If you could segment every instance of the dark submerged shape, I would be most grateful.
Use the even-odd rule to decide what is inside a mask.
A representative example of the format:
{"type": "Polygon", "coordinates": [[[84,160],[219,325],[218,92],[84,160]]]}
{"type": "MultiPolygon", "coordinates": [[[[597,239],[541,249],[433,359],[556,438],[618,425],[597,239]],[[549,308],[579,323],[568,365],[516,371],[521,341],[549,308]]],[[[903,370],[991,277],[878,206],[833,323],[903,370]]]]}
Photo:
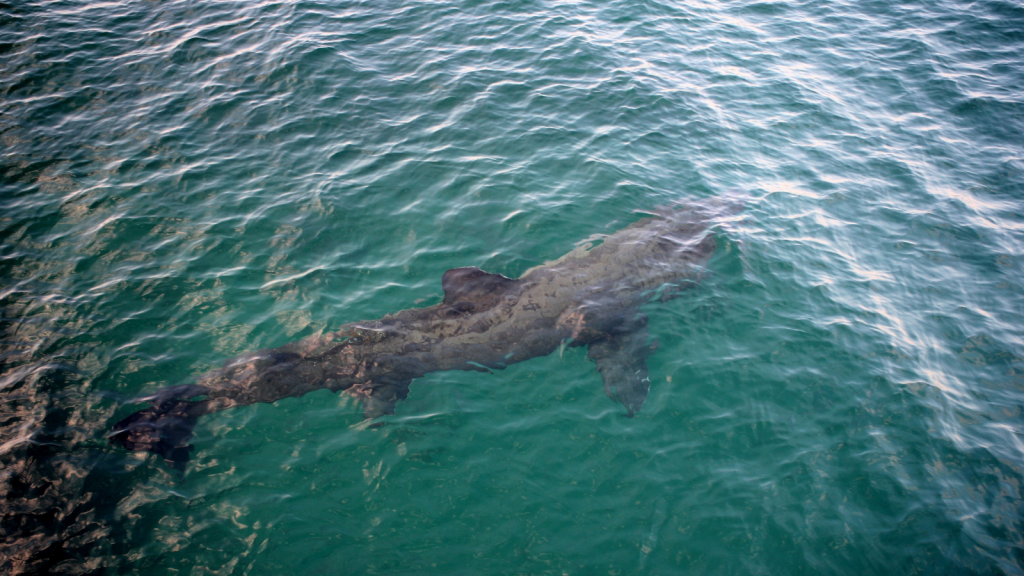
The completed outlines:
{"type": "Polygon", "coordinates": [[[193,447],[187,444],[198,417],[229,408],[299,396],[323,388],[337,392],[344,391],[362,400],[366,419],[393,413],[396,402],[407,397],[412,380],[431,372],[450,370],[488,371],[552,353],[562,345],[589,346],[588,357],[596,363],[607,395],[626,406],[630,417],[641,409],[649,388],[646,359],[653,349],[648,344],[647,319],[639,308],[658,294],[663,301],[699,277],[717,245],[711,227],[740,212],[745,198],[735,195],[707,200],[703,205],[661,211],[604,238],[600,246],[583,245],[557,260],[531,269],[516,280],[471,267],[451,269],[442,276],[444,302],[430,307],[404,310],[377,320],[347,324],[336,332],[314,336],[274,349],[250,353],[226,362],[224,367],[200,377],[196,384],[166,388],[145,400],[153,405],[116,423],[109,439],[129,450],[157,453],[178,469],[183,468],[193,447]]]}

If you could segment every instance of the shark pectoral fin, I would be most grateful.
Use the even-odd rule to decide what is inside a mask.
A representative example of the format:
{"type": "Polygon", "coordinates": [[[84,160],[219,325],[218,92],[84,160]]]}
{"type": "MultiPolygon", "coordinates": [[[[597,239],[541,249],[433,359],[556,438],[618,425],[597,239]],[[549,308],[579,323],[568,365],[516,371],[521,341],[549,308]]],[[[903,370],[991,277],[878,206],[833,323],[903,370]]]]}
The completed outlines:
{"type": "Polygon", "coordinates": [[[411,379],[375,383],[369,396],[363,399],[364,419],[371,419],[386,415],[394,414],[395,408],[398,401],[405,400],[408,395],[411,379]]]}
{"type": "Polygon", "coordinates": [[[605,391],[608,396],[626,406],[630,417],[640,410],[646,398],[650,385],[646,360],[652,350],[647,343],[648,335],[645,317],[639,317],[631,326],[625,326],[606,337],[589,345],[588,357],[595,362],[604,382],[605,391]]]}

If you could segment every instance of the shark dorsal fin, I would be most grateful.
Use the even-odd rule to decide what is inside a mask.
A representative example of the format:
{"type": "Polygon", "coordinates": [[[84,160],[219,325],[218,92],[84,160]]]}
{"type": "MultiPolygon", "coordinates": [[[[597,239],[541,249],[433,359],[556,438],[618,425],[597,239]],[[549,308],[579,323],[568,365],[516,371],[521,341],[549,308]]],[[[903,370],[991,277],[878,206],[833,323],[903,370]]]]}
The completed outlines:
{"type": "Polygon", "coordinates": [[[450,306],[464,306],[471,309],[466,311],[482,310],[493,307],[506,292],[515,285],[517,281],[499,274],[489,273],[475,267],[464,267],[447,270],[442,278],[442,285],[445,295],[443,304],[450,306]]]}

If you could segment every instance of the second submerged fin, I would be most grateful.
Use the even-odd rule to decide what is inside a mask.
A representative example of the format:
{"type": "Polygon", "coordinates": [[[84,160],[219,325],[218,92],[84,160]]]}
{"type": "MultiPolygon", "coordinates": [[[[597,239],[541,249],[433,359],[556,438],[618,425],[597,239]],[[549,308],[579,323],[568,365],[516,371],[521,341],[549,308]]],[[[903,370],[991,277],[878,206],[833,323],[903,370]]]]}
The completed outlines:
{"type": "Polygon", "coordinates": [[[130,451],[145,451],[160,455],[174,469],[183,471],[194,448],[189,442],[198,415],[194,413],[194,408],[199,402],[177,398],[170,398],[155,403],[149,408],[136,412],[116,423],[108,439],[111,444],[118,444],[130,451]]]}
{"type": "Polygon", "coordinates": [[[588,357],[595,362],[604,382],[605,393],[611,398],[626,406],[629,418],[640,410],[646,398],[650,384],[646,360],[652,351],[648,343],[647,317],[639,314],[637,316],[613,328],[607,336],[589,344],[588,357]]]}

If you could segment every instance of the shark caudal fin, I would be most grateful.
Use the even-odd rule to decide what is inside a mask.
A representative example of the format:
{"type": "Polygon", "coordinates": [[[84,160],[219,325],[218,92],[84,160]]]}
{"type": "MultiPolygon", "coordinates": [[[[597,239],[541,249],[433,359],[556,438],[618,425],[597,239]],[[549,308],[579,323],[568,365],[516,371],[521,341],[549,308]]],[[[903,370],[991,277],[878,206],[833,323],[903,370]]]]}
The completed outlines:
{"type": "Polygon", "coordinates": [[[616,327],[605,337],[589,344],[588,357],[595,362],[604,382],[605,393],[611,398],[626,406],[629,418],[639,411],[645,401],[650,385],[646,360],[652,351],[648,343],[647,317],[638,314],[635,318],[616,327]]]}
{"type": "Polygon", "coordinates": [[[160,455],[173,468],[183,471],[194,447],[186,442],[190,439],[197,419],[193,409],[197,402],[179,398],[168,398],[155,401],[151,407],[134,413],[115,424],[112,432],[107,436],[111,445],[119,444],[128,451],[145,451],[160,455]]]}

